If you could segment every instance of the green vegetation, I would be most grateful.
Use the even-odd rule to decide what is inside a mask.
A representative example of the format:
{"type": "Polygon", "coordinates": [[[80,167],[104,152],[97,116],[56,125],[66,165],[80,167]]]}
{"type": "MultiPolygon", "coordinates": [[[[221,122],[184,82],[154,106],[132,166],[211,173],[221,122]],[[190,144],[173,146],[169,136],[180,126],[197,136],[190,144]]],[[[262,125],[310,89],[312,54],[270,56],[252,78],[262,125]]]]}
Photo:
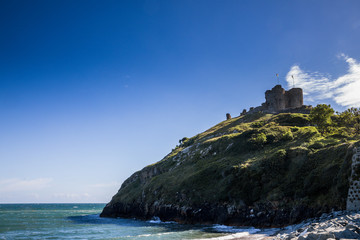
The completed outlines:
{"type": "Polygon", "coordinates": [[[351,108],[341,113],[337,112],[335,116],[333,108],[332,110],[331,105],[319,104],[311,110],[309,117],[310,123],[314,125],[323,135],[333,135],[333,137],[344,138],[353,137],[357,137],[360,133],[360,109],[356,108],[351,108]]]}
{"type": "Polygon", "coordinates": [[[334,117],[334,122],[335,126],[339,128],[343,128],[342,130],[351,135],[359,135],[360,133],[360,109],[356,108],[351,108],[341,113],[337,113],[337,116],[334,117]]]}
{"type": "Polygon", "coordinates": [[[319,104],[311,110],[310,117],[309,117],[311,122],[315,124],[319,131],[323,134],[326,132],[328,132],[331,124],[332,124],[331,117],[334,113],[334,111],[331,107],[330,105],[323,104],[319,104]]]}
{"type": "Polygon", "coordinates": [[[310,115],[297,113],[283,113],[275,115],[259,113],[242,116],[224,121],[206,131],[191,138],[184,138],[179,141],[179,145],[161,161],[146,167],[142,170],[132,175],[113,198],[112,202],[132,203],[137,202],[152,204],[157,201],[166,204],[177,204],[181,206],[198,205],[206,203],[218,203],[231,204],[238,206],[269,202],[279,207],[295,204],[302,204],[310,206],[335,206],[344,208],[348,186],[348,180],[351,170],[350,166],[351,162],[352,147],[359,144],[359,110],[354,109],[335,115],[333,111],[329,105],[319,105],[312,110],[310,115]]]}

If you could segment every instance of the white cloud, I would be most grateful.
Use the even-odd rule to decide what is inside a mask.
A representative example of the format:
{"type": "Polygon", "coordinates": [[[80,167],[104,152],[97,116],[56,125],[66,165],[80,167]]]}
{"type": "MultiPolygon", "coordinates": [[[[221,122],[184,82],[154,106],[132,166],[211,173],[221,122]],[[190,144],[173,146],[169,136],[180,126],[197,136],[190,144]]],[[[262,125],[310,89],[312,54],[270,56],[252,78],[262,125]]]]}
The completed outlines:
{"type": "Polygon", "coordinates": [[[333,79],[328,75],[316,72],[308,72],[303,70],[297,65],[292,66],[286,77],[288,87],[293,87],[293,80],[292,75],[294,78],[295,86],[302,88],[307,100],[311,102],[327,99],[332,99],[338,104],[345,107],[360,107],[360,64],[356,60],[345,55],[341,54],[339,57],[345,60],[350,65],[346,74],[335,79],[333,79]]]}
{"type": "Polygon", "coordinates": [[[298,65],[293,65],[287,75],[286,79],[288,83],[288,87],[293,87],[293,83],[297,87],[302,88],[305,96],[307,96],[309,101],[314,101],[318,100],[332,97],[331,82],[327,76],[323,74],[316,72],[306,72],[301,69],[298,65]]]}
{"type": "Polygon", "coordinates": [[[342,54],[341,57],[345,59],[349,66],[347,74],[340,77],[335,80],[334,84],[336,88],[334,92],[335,94],[334,100],[340,105],[348,107],[360,107],[360,64],[354,59],[349,57],[342,54]]]}
{"type": "Polygon", "coordinates": [[[27,191],[31,191],[40,190],[49,187],[52,180],[51,178],[40,178],[27,180],[25,179],[11,178],[13,179],[6,179],[0,180],[0,192],[6,192],[27,191]]]}

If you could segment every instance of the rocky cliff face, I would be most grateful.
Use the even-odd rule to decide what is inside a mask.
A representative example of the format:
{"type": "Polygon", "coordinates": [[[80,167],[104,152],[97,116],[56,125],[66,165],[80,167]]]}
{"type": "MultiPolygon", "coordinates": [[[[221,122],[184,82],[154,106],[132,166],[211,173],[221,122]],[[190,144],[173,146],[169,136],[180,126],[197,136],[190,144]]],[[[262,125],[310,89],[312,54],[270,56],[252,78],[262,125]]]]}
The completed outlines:
{"type": "Polygon", "coordinates": [[[184,223],[218,223],[234,225],[271,226],[282,226],[298,222],[306,218],[317,216],[324,212],[345,208],[351,170],[352,148],[359,143],[340,134],[324,137],[313,127],[309,125],[307,114],[290,114],[266,115],[258,113],[227,120],[202,133],[184,141],[160,161],[135,173],[124,182],[118,192],[106,206],[101,214],[102,217],[127,217],[145,219],[150,219],[155,216],[165,221],[176,221],[184,223]]]}

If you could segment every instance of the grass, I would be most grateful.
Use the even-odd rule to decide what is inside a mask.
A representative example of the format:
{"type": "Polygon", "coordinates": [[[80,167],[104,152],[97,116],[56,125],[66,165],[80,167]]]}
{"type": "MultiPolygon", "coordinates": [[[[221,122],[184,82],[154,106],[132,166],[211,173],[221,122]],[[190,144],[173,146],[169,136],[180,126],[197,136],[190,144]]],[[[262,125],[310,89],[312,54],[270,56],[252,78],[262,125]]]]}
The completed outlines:
{"type": "Polygon", "coordinates": [[[146,167],[132,176],[113,198],[113,202],[120,201],[124,203],[143,202],[151,204],[156,201],[169,204],[192,205],[197,205],[205,203],[229,203],[239,206],[244,204],[249,205],[264,202],[281,202],[285,204],[303,204],[313,206],[324,205],[344,208],[346,200],[351,159],[351,148],[359,143],[359,139],[335,135],[321,136],[317,129],[309,124],[308,115],[285,113],[275,115],[258,113],[243,116],[224,121],[206,131],[188,139],[170,153],[162,160],[146,167]],[[192,147],[188,153],[181,152],[190,145],[192,147]]]}

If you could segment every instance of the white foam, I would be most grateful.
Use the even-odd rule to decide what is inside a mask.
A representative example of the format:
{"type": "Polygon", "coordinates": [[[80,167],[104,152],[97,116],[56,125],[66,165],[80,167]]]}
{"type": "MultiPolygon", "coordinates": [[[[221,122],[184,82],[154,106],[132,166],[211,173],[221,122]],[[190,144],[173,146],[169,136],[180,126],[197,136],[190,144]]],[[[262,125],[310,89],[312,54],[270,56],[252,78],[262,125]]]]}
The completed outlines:
{"type": "Polygon", "coordinates": [[[212,228],[218,232],[233,233],[242,233],[246,232],[250,234],[253,234],[262,230],[254,228],[253,227],[247,228],[238,228],[230,226],[222,225],[220,225],[217,224],[212,226],[212,228]]]}
{"type": "Polygon", "coordinates": [[[155,216],[156,217],[154,217],[150,220],[146,221],[150,223],[161,224],[159,223],[166,224],[176,224],[176,222],[172,221],[165,221],[165,222],[160,220],[160,218],[155,216]]]}
{"type": "Polygon", "coordinates": [[[152,219],[147,222],[151,223],[161,223],[162,222],[159,217],[153,217],[152,219]]]}
{"type": "Polygon", "coordinates": [[[146,234],[142,234],[135,236],[138,237],[146,237],[155,236],[159,236],[173,234],[173,232],[161,232],[163,233],[158,233],[146,234]]]}

